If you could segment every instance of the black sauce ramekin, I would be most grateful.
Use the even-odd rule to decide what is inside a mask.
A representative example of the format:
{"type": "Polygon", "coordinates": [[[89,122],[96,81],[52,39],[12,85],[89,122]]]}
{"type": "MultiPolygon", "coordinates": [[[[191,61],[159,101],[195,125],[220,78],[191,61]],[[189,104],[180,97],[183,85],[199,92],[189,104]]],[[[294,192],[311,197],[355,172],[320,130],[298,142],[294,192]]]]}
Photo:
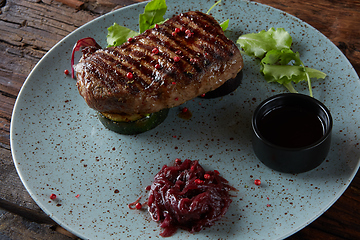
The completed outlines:
{"type": "Polygon", "coordinates": [[[252,118],[252,128],[253,132],[252,143],[254,152],[258,159],[268,167],[279,172],[290,173],[302,173],[313,169],[319,166],[324,161],[328,154],[331,143],[331,135],[333,123],[332,117],[329,110],[324,104],[312,97],[306,95],[295,93],[286,93],[282,94],[276,95],[265,100],[256,108],[252,118]],[[323,126],[323,134],[321,138],[308,145],[300,147],[285,147],[277,145],[265,138],[259,128],[260,121],[264,118],[264,116],[273,110],[284,106],[289,108],[302,108],[315,114],[316,114],[321,121],[323,126]]]}

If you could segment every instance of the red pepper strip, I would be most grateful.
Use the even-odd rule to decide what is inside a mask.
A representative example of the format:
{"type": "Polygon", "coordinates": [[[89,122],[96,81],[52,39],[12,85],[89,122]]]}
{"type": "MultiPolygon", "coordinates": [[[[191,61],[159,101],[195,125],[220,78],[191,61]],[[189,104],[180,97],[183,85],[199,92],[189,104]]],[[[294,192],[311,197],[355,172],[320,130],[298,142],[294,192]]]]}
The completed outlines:
{"type": "Polygon", "coordinates": [[[140,200],[142,196],[140,196],[135,202],[128,204],[129,209],[133,210],[136,209],[136,204],[139,203],[140,200]]]}
{"type": "Polygon", "coordinates": [[[99,49],[102,47],[92,38],[90,37],[86,37],[88,38],[83,38],[77,41],[77,42],[74,46],[72,52],[71,62],[72,78],[74,78],[74,67],[73,69],[74,61],[74,56],[75,52],[80,50],[83,47],[93,46],[99,49]]]}

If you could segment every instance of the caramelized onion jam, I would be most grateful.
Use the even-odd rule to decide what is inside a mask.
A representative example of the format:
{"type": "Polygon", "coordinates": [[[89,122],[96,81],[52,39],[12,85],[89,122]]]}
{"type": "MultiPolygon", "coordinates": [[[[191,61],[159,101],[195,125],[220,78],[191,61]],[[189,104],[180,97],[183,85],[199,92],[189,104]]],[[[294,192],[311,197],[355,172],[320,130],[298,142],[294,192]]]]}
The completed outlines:
{"type": "Polygon", "coordinates": [[[160,225],[164,230],[160,235],[164,237],[168,237],[174,234],[179,227],[192,233],[200,231],[204,228],[212,226],[218,220],[226,213],[232,200],[229,191],[236,191],[236,189],[228,185],[228,181],[219,175],[218,170],[210,171],[205,171],[200,165],[197,160],[192,161],[188,159],[182,161],[176,158],[174,166],[170,166],[164,165],[160,171],[155,175],[153,184],[147,188],[149,191],[148,210],[153,220],[160,223],[160,225]]]}

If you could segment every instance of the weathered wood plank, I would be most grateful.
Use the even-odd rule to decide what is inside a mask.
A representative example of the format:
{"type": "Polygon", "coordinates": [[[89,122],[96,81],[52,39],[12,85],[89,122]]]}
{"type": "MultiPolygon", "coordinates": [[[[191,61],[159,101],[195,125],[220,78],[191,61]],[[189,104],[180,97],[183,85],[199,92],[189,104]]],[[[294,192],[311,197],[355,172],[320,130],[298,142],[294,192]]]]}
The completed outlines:
{"type": "Polygon", "coordinates": [[[0,239],[9,240],[66,240],[77,239],[67,232],[68,235],[66,235],[57,231],[52,230],[53,225],[40,225],[34,222],[30,222],[19,216],[3,211],[2,212],[0,208],[0,239]]]}
{"type": "MultiPolygon", "coordinates": [[[[24,218],[18,215],[5,211],[0,208],[0,239],[11,239],[15,240],[19,239],[24,240],[30,239],[59,240],[66,240],[75,239],[74,235],[67,232],[63,229],[48,223],[46,224],[40,224],[32,221],[38,221],[37,217],[31,221],[24,218]]],[[[3,185],[0,189],[0,197],[9,202],[21,206],[19,209],[26,211],[26,207],[30,213],[32,211],[41,213],[41,209],[37,205],[30,196],[21,182],[18,176],[13,163],[10,149],[5,149],[0,146],[0,185],[3,185]]],[[[43,216],[42,222],[47,222],[46,218],[43,216]]]]}
{"type": "Polygon", "coordinates": [[[37,3],[31,3],[27,1],[12,0],[6,10],[0,15],[0,19],[2,24],[2,32],[5,32],[0,37],[0,41],[4,41],[17,46],[31,46],[36,49],[40,49],[47,51],[69,33],[85,23],[97,17],[99,15],[90,14],[83,11],[77,11],[73,9],[68,9],[60,8],[50,5],[45,4],[41,2],[37,3]],[[23,12],[27,12],[27,14],[23,14],[23,12]]]}

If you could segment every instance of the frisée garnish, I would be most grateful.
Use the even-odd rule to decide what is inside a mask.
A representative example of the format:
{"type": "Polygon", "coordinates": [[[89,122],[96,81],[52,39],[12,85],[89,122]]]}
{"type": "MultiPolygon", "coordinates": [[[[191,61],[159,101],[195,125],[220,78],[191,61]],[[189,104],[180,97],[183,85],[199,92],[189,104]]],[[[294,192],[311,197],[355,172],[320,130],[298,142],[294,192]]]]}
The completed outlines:
{"type": "Polygon", "coordinates": [[[291,82],[298,83],[301,81],[307,81],[309,90],[309,95],[313,97],[310,78],[325,79],[326,74],[318,70],[312,68],[306,67],[302,61],[301,61],[299,52],[293,52],[291,49],[292,39],[289,33],[283,28],[271,28],[267,31],[263,30],[257,33],[252,33],[241,35],[237,40],[237,42],[243,50],[246,55],[260,59],[261,68],[260,71],[264,76],[265,80],[268,82],[276,82],[281,84],[287,88],[291,93],[297,93],[291,82]]]}

